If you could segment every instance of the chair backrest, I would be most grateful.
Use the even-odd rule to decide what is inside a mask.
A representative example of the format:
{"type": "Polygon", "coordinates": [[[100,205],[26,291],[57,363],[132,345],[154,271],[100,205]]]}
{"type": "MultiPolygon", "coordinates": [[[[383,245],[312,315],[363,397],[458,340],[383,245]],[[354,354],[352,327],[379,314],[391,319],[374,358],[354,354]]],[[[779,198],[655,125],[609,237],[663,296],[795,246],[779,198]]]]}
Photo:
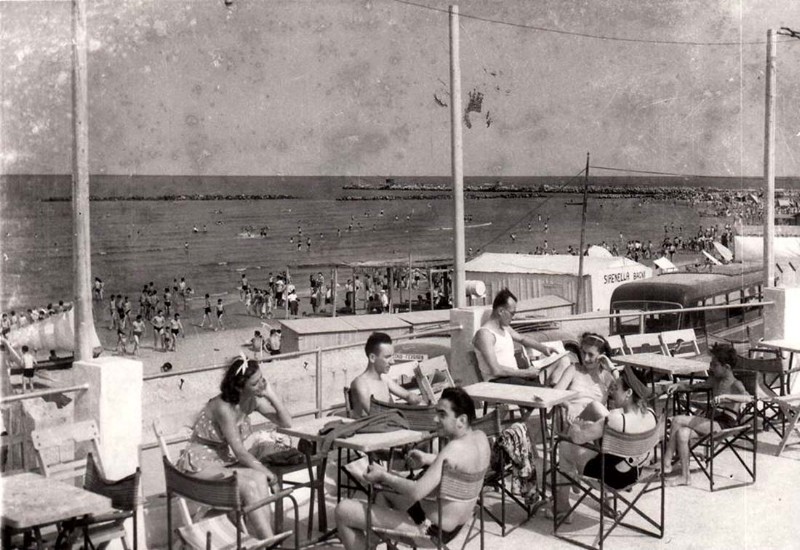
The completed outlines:
{"type": "Polygon", "coordinates": [[[661,341],[662,347],[668,355],[675,357],[695,357],[701,354],[695,331],[691,329],[674,330],[662,332],[659,336],[661,341]]]}
{"type": "Polygon", "coordinates": [[[352,405],[350,389],[347,385],[343,389],[343,393],[345,408],[346,415],[348,418],[352,418],[352,405]]]}
{"type": "MultiPolygon", "coordinates": [[[[153,429],[160,447],[162,458],[165,463],[171,462],[170,456],[166,440],[164,436],[163,430],[157,419],[153,423],[153,429]]],[[[183,498],[177,498],[180,515],[184,525],[191,525],[193,522],[187,504],[183,498]]]]}
{"type": "Polygon", "coordinates": [[[472,370],[475,375],[478,382],[482,382],[487,381],[480,367],[479,362],[477,356],[477,352],[473,350],[467,353],[467,360],[472,370]]]}
{"type": "Polygon", "coordinates": [[[608,427],[606,422],[604,429],[601,446],[604,453],[627,458],[641,457],[651,452],[665,435],[666,410],[659,417],[655,427],[646,432],[638,433],[619,432],[608,427]]]}
{"type": "Polygon", "coordinates": [[[62,480],[82,479],[85,473],[87,465],[86,455],[89,451],[99,458],[99,430],[94,420],[90,420],[48,428],[33,430],[30,435],[35,451],[37,461],[42,472],[46,477],[62,480]],[[88,450],[80,448],[88,446],[88,450]]]}
{"type": "Polygon", "coordinates": [[[442,467],[442,475],[439,490],[439,495],[441,499],[451,501],[473,501],[478,499],[482,489],[487,468],[479,472],[471,473],[464,472],[455,468],[446,460],[442,467]]]}
{"type": "Polygon", "coordinates": [[[504,405],[499,405],[497,408],[477,419],[472,424],[472,429],[484,432],[487,437],[491,438],[499,436],[502,432],[502,424],[507,412],[507,407],[504,405]]]}
{"type": "Polygon", "coordinates": [[[373,397],[371,398],[370,411],[370,415],[378,414],[391,411],[400,411],[407,421],[411,430],[432,432],[437,429],[435,422],[435,405],[429,405],[423,406],[398,403],[389,403],[377,400],[373,397]]]}
{"type": "Polygon", "coordinates": [[[652,353],[665,354],[664,349],[662,347],[660,338],[658,333],[647,333],[645,334],[632,334],[624,336],[624,340],[626,352],[630,354],[643,353],[652,353]]]}
{"type": "Polygon", "coordinates": [[[139,503],[139,490],[141,478],[141,470],[138,466],[135,472],[121,479],[114,481],[106,479],[99,464],[94,457],[94,453],[88,453],[86,460],[86,470],[83,488],[89,491],[108,497],[111,501],[114,508],[133,512],[139,503]]]}
{"type": "Polygon", "coordinates": [[[414,370],[416,381],[422,395],[429,403],[436,403],[436,395],[446,388],[456,386],[448,368],[446,359],[443,355],[435,358],[418,363],[414,370]]]}
{"type": "Polygon", "coordinates": [[[241,499],[238,487],[238,479],[235,472],[230,476],[219,479],[202,479],[178,470],[166,456],[162,456],[167,491],[202,504],[218,509],[233,510],[241,510],[241,499]]]}
{"type": "Polygon", "coordinates": [[[609,335],[606,339],[612,352],[616,355],[623,355],[626,353],[622,336],[618,335],[609,335]]]}

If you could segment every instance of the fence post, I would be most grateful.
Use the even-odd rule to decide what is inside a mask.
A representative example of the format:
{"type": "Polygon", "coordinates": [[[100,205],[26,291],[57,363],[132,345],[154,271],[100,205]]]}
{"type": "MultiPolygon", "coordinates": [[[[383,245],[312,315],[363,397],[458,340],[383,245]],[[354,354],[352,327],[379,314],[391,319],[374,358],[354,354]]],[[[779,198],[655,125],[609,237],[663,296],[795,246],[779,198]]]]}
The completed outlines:
{"type": "Polygon", "coordinates": [[[317,347],[316,354],[316,385],[315,392],[316,406],[317,412],[315,417],[320,418],[322,415],[322,375],[322,350],[317,347]]]}
{"type": "Polygon", "coordinates": [[[645,314],[641,313],[640,315],[639,313],[639,333],[644,335],[645,331],[645,314]]]}

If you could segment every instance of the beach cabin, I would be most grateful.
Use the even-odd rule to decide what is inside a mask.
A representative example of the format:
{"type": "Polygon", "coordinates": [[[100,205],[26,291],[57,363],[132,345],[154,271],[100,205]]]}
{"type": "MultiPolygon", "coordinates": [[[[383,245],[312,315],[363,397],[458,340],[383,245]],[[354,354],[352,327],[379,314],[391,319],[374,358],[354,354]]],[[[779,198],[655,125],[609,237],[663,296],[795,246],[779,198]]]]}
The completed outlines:
{"type": "MultiPolygon", "coordinates": [[[[465,264],[466,278],[480,280],[485,283],[488,297],[492,297],[505,286],[514,293],[519,301],[555,295],[575,304],[577,298],[579,285],[578,279],[579,257],[570,255],[537,255],[484,253],[465,264]]],[[[652,269],[630,259],[621,257],[596,257],[584,256],[584,273],[582,282],[585,299],[580,312],[608,310],[611,294],[616,287],[626,282],[646,279],[653,276],[652,269]]]]}
{"type": "Polygon", "coordinates": [[[373,331],[385,332],[393,337],[411,333],[411,325],[393,315],[376,315],[347,316],[332,318],[311,318],[281,321],[282,344],[281,348],[283,353],[314,350],[320,348],[365,341],[373,331]]]}

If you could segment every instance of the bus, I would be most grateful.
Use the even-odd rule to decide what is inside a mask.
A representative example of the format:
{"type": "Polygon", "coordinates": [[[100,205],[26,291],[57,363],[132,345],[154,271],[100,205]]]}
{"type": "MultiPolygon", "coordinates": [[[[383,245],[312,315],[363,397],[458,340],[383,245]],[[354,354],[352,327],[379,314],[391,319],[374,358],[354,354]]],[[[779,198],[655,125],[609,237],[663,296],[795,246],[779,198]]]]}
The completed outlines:
{"type": "Polygon", "coordinates": [[[609,318],[609,334],[653,333],[690,328],[694,329],[698,337],[707,340],[708,336],[727,339],[763,322],[761,307],[746,307],[748,302],[761,300],[764,277],[761,264],[729,264],[721,266],[713,266],[710,271],[682,272],[667,273],[646,280],[626,283],[619,286],[613,291],[610,301],[610,314],[652,312],[644,316],[642,327],[638,315],[609,318]],[[741,308],[662,314],[658,311],[717,305],[730,305],[741,304],[741,308]]]}

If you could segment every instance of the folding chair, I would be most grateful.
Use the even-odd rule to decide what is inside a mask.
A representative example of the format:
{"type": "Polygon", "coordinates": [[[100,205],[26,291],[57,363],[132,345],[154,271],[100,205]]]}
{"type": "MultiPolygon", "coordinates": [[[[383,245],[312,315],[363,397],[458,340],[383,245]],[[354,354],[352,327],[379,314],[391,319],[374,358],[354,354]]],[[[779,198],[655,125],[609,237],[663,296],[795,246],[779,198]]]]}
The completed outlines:
{"type": "Polygon", "coordinates": [[[530,518],[532,512],[526,504],[506,486],[506,480],[512,473],[512,463],[506,463],[505,453],[497,443],[502,433],[508,410],[505,405],[499,405],[496,409],[473,422],[472,429],[484,432],[491,443],[492,453],[491,465],[485,474],[484,487],[491,487],[499,492],[501,504],[499,518],[490,510],[484,506],[484,511],[501,529],[501,536],[505,538],[507,525],[506,516],[506,507],[507,499],[510,499],[522,508],[530,518]]]}
{"type": "MultiPolygon", "coordinates": [[[[443,503],[447,501],[474,502],[478,513],[469,526],[464,546],[469,539],[475,521],[479,520],[480,549],[484,549],[483,487],[485,471],[470,473],[459,471],[446,460],[442,467],[442,478],[435,497],[437,504],[437,517],[441,518],[443,503]]],[[[369,545],[369,533],[374,533],[391,548],[396,547],[396,543],[405,544],[413,548],[434,548],[439,549],[448,548],[447,544],[438,537],[433,537],[416,532],[407,532],[402,530],[377,527],[371,525],[371,511],[372,499],[368,499],[367,519],[368,543],[369,545]]],[[[426,500],[431,500],[429,496],[426,500]]]]}
{"type": "MultiPolygon", "coordinates": [[[[225,515],[199,519],[210,509],[221,508],[190,495],[183,495],[192,500],[203,505],[199,513],[193,518],[184,498],[177,498],[178,508],[184,528],[179,529],[179,535],[186,544],[194,548],[211,548],[210,544],[213,538],[215,548],[223,548],[237,544],[239,534],[234,532],[235,527],[225,515]]],[[[166,478],[166,463],[175,471],[190,480],[204,481],[187,474],[180,472],[172,465],[165,437],[159,424],[157,420],[153,424],[154,432],[158,441],[165,467],[166,478]]],[[[314,478],[309,471],[310,483],[291,483],[295,486],[311,486],[310,510],[308,536],[311,537],[314,500],[314,492],[316,488],[313,483],[314,478]]],[[[290,494],[294,489],[281,490],[282,484],[278,482],[278,491],[270,497],[276,504],[276,512],[277,523],[279,527],[282,520],[282,510],[277,504],[283,499],[272,498],[282,494],[290,494]]],[[[296,543],[299,536],[298,525],[297,504],[293,496],[289,495],[295,510],[295,548],[301,548],[296,543]]],[[[170,541],[169,547],[171,548],[171,508],[168,484],[168,525],[170,541]]],[[[293,531],[288,531],[275,536],[282,537],[278,543],[288,537],[293,531]]],[[[246,545],[245,548],[264,548],[273,546],[252,546],[246,545]]],[[[242,513],[247,513],[259,507],[254,505],[242,513]]],[[[270,466],[273,472],[281,479],[274,466],[270,466]]]]}
{"type": "Polygon", "coordinates": [[[662,350],[666,351],[666,354],[675,357],[683,357],[688,358],[695,357],[701,354],[696,335],[694,329],[683,329],[681,330],[666,331],[659,334],[662,350]]]}
{"type": "MultiPolygon", "coordinates": [[[[580,446],[601,454],[601,479],[596,479],[580,474],[573,476],[560,470],[557,465],[552,471],[552,485],[555,491],[558,486],[576,486],[581,493],[578,499],[563,516],[559,517],[557,503],[559,499],[553,498],[553,523],[555,536],[573,544],[587,548],[603,548],[606,539],[616,527],[620,525],[645,535],[661,539],[664,534],[665,504],[665,486],[663,473],[666,432],[665,412],[662,412],[655,428],[643,433],[634,434],[612,430],[606,423],[600,443],[587,443],[580,446]],[[605,481],[605,460],[607,455],[638,459],[654,451],[658,445],[661,449],[659,453],[661,468],[653,471],[639,470],[645,475],[629,486],[618,489],[608,486],[605,481]],[[589,545],[558,532],[569,515],[588,497],[598,503],[600,508],[598,533],[593,544],[589,545]],[[658,519],[651,517],[635,504],[647,493],[655,490],[660,491],[660,511],[658,519]],[[613,498],[613,516],[611,526],[606,530],[604,514],[608,512],[607,495],[613,498]],[[645,527],[624,522],[625,517],[632,511],[647,523],[645,527]],[[625,506],[622,511],[617,510],[619,501],[625,506]],[[557,478],[559,474],[567,480],[559,483],[557,478]],[[626,493],[633,490],[638,485],[638,491],[632,495],[626,493]]],[[[559,437],[552,450],[552,460],[555,465],[558,454],[558,446],[565,441],[569,442],[569,438],[559,437]]]]}
{"type": "Polygon", "coordinates": [[[225,548],[247,549],[248,550],[274,548],[294,533],[295,548],[299,548],[298,504],[292,495],[293,489],[283,490],[246,507],[243,506],[236,472],[226,478],[218,479],[201,479],[179,471],[164,455],[163,462],[167,491],[167,510],[168,548],[172,548],[172,499],[177,495],[211,507],[216,510],[222,510],[234,513],[234,523],[225,514],[186,524],[178,530],[179,536],[186,545],[193,549],[206,550],[225,548]],[[280,533],[266,539],[258,539],[245,532],[242,525],[245,514],[285,498],[291,499],[294,510],[294,530],[280,533]]]}
{"type": "MultiPolygon", "coordinates": [[[[62,524],[56,545],[71,546],[67,540],[69,532],[77,529],[88,530],[87,536],[92,545],[102,544],[120,537],[124,547],[129,548],[123,521],[133,518],[133,549],[138,548],[136,510],[139,503],[139,492],[141,471],[138,467],[134,473],[119,480],[106,480],[99,462],[99,431],[95,422],[91,420],[31,431],[31,438],[39,466],[44,476],[65,481],[82,480],[84,489],[109,497],[116,512],[62,524]],[[84,454],[80,445],[88,445],[90,450],[84,454]]],[[[75,541],[74,548],[82,546],[82,541],[75,541]]]]}
{"type": "Polygon", "coordinates": [[[784,434],[776,451],[775,455],[779,457],[787,445],[789,438],[793,432],[797,432],[800,436],[800,426],[798,426],[798,420],[800,420],[800,395],[789,395],[785,396],[776,396],[770,399],[772,402],[777,404],[781,409],[782,415],[786,420],[786,424],[784,428],[784,434]]]}
{"type": "Polygon", "coordinates": [[[656,333],[647,333],[645,334],[630,334],[624,336],[625,349],[627,354],[647,353],[666,354],[658,334],[656,333]]]}
{"type": "Polygon", "coordinates": [[[773,398],[783,395],[785,385],[783,363],[779,356],[774,356],[770,358],[761,358],[749,357],[738,355],[737,360],[737,368],[734,372],[735,376],[744,382],[752,380],[748,392],[757,397],[760,405],[757,409],[758,414],[762,421],[762,430],[773,430],[779,437],[783,438],[785,434],[787,415],[779,401],[774,401],[773,398]],[[770,386],[768,379],[779,383],[778,387],[770,386]],[[781,393],[776,393],[776,389],[781,393]]]}
{"type": "MultiPolygon", "coordinates": [[[[720,430],[712,429],[709,433],[694,440],[690,445],[690,453],[693,458],[709,481],[711,491],[715,491],[714,461],[720,454],[727,450],[731,451],[748,474],[750,480],[722,488],[727,489],[749,485],[756,482],[757,436],[757,398],[752,397],[751,401],[741,407],[736,426],[720,430]],[[752,455],[752,460],[750,466],[746,463],[742,455],[749,451],[752,455]]],[[[718,406],[710,395],[710,390],[701,390],[707,397],[707,417],[712,418],[716,417],[718,407],[731,403],[723,401],[718,406]]],[[[736,375],[746,387],[752,387],[752,378],[748,380],[745,372],[737,371],[736,375]]],[[[685,393],[699,393],[691,390],[685,393]]]]}

